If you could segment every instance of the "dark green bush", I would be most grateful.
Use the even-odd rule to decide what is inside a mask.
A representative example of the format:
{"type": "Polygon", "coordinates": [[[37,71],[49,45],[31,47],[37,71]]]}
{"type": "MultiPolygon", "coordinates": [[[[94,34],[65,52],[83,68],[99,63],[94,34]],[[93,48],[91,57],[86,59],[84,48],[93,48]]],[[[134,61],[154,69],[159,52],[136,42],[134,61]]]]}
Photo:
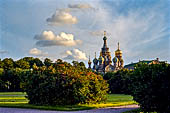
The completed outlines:
{"type": "Polygon", "coordinates": [[[33,66],[33,68],[32,72],[28,73],[27,72],[25,77],[27,78],[27,79],[25,87],[27,95],[28,95],[29,102],[30,104],[45,105],[68,104],[89,103],[97,103],[105,100],[108,89],[108,85],[101,75],[97,75],[92,72],[88,72],[87,70],[83,71],[65,62],[59,62],[53,65],[55,66],[49,66],[48,68],[44,66],[40,68],[40,67],[33,66]]]}
{"type": "Polygon", "coordinates": [[[156,64],[148,65],[144,64],[137,67],[134,71],[131,77],[131,84],[132,96],[133,96],[135,101],[139,103],[140,106],[143,111],[155,111],[163,113],[170,113],[170,65],[168,64],[163,63],[161,64],[156,64]]]}
{"type": "Polygon", "coordinates": [[[129,79],[130,75],[132,72],[126,69],[121,69],[123,70],[120,70],[116,72],[109,72],[105,74],[103,78],[108,81],[109,85],[109,88],[110,92],[116,94],[114,93],[119,94],[129,94],[129,79]]]}

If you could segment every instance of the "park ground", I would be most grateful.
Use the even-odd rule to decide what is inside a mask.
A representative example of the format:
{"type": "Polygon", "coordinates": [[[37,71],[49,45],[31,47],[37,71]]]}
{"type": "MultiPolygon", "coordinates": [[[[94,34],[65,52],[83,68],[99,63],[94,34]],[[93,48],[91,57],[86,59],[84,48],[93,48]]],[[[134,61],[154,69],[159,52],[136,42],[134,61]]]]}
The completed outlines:
{"type": "MultiPolygon", "coordinates": [[[[50,106],[37,106],[28,104],[28,101],[26,97],[25,99],[26,93],[20,92],[0,92],[0,107],[4,107],[17,108],[28,108],[32,109],[49,110],[66,111],[71,111],[86,110],[100,108],[100,110],[107,110],[104,108],[106,108],[110,109],[115,107],[122,106],[133,105],[137,103],[134,100],[133,102],[133,97],[129,95],[119,94],[110,94],[106,96],[108,97],[107,101],[99,104],[88,104],[70,105],[66,105],[60,106],[62,105],[50,106]]],[[[2,108],[0,109],[2,110],[2,108]]],[[[4,109],[6,108],[3,108],[4,109]]]]}

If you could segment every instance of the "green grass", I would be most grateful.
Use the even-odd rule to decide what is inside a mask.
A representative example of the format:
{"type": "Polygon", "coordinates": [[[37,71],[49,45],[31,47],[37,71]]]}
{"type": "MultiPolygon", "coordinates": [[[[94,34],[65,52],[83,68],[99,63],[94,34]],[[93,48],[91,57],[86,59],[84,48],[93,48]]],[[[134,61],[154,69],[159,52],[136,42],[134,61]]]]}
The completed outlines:
{"type": "Polygon", "coordinates": [[[32,105],[28,104],[28,100],[25,98],[26,94],[27,93],[17,92],[0,92],[0,107],[7,107],[24,108],[39,109],[52,110],[69,111],[83,110],[88,109],[100,108],[107,107],[121,106],[124,105],[136,104],[136,102],[134,102],[132,96],[128,95],[118,94],[109,94],[108,97],[107,101],[99,104],[87,104],[71,105],[66,105],[62,106],[58,105],[54,106],[40,106],[32,105]]]}
{"type": "Polygon", "coordinates": [[[0,96],[5,95],[3,96],[10,95],[26,95],[25,91],[24,93],[22,92],[0,92],[0,96]]]}

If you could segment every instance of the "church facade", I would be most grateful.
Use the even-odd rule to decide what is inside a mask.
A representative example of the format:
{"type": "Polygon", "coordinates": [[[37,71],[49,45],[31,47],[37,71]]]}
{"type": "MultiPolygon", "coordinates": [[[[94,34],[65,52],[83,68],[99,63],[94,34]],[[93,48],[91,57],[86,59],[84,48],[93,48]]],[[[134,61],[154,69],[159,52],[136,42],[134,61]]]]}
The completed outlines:
{"type": "Polygon", "coordinates": [[[101,49],[100,54],[98,58],[96,56],[96,52],[95,54],[95,58],[93,60],[93,67],[91,68],[91,64],[92,62],[90,60],[90,56],[89,58],[88,65],[90,66],[88,67],[92,69],[92,70],[103,74],[107,72],[116,71],[123,68],[124,61],[123,60],[122,56],[122,52],[119,47],[119,42],[118,44],[118,48],[115,52],[115,56],[112,60],[111,56],[111,52],[109,51],[109,47],[107,45],[107,40],[106,33],[104,30],[104,34],[103,41],[104,41],[103,46],[101,49]]]}

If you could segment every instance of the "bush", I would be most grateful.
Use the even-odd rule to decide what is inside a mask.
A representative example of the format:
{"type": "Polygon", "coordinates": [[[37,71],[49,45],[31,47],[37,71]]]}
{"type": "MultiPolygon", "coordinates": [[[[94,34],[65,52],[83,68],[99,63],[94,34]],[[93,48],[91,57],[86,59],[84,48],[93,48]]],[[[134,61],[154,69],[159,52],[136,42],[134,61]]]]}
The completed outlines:
{"type": "Polygon", "coordinates": [[[25,87],[28,97],[29,101],[30,104],[45,105],[57,105],[55,104],[61,105],[68,104],[89,103],[97,103],[105,100],[108,89],[108,85],[101,75],[97,75],[92,72],[88,72],[87,70],[84,71],[80,70],[73,66],[65,62],[58,62],[54,66],[49,66],[48,68],[44,66],[40,68],[40,67],[33,66],[33,71],[29,73],[28,71],[25,76],[27,79],[25,87]]]}
{"type": "Polygon", "coordinates": [[[156,64],[148,65],[144,64],[137,67],[134,71],[131,77],[131,81],[132,95],[133,96],[135,101],[139,103],[140,106],[143,111],[155,111],[163,113],[163,112],[167,113],[170,112],[170,65],[168,64],[163,63],[161,64],[156,64]]]}
{"type": "Polygon", "coordinates": [[[122,94],[129,94],[129,88],[128,90],[129,82],[129,78],[131,73],[132,72],[126,69],[121,69],[123,70],[120,70],[116,72],[109,72],[105,74],[103,78],[106,80],[108,80],[109,86],[109,90],[110,88],[111,93],[122,94]]]}

